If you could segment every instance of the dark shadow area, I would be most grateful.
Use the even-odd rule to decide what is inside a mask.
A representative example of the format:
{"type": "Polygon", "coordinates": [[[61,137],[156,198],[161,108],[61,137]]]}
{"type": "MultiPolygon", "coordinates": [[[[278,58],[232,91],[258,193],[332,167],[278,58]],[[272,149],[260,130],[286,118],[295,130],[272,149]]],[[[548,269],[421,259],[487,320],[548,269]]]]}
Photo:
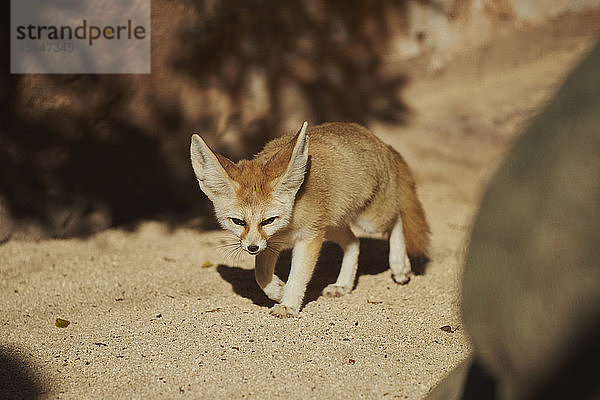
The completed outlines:
{"type": "Polygon", "coordinates": [[[177,67],[192,78],[215,76],[221,87],[236,99],[247,95],[248,83],[253,81],[264,87],[268,103],[275,105],[270,116],[259,119],[256,130],[273,128],[284,115],[276,115],[284,110],[286,101],[303,105],[310,114],[306,118],[316,122],[335,120],[349,120],[364,123],[373,118],[394,122],[402,121],[407,107],[398,99],[398,92],[405,82],[404,76],[384,72],[381,57],[393,28],[390,16],[395,15],[398,21],[406,18],[406,1],[379,0],[366,3],[359,0],[318,2],[302,0],[287,1],[284,6],[275,2],[226,0],[216,3],[194,2],[194,7],[205,23],[195,25],[184,33],[186,47],[176,62],[177,67]]]}
{"type": "MultiPolygon", "coordinates": [[[[343,252],[339,246],[331,242],[325,242],[321,250],[319,259],[311,280],[308,284],[304,301],[304,305],[319,298],[323,289],[328,285],[335,282],[340,270],[343,252]]],[[[259,306],[270,307],[275,303],[268,299],[256,282],[254,275],[254,270],[249,270],[234,266],[220,265],[216,269],[223,279],[231,284],[233,290],[236,294],[249,299],[259,306]]],[[[389,241],[361,237],[359,263],[356,281],[363,275],[376,275],[389,270],[388,254],[389,250],[389,241]]],[[[291,250],[286,250],[281,253],[276,265],[275,274],[286,282],[289,274],[291,265],[291,250]]],[[[425,264],[416,265],[423,269],[425,264]]],[[[420,269],[420,275],[424,270],[420,269]]],[[[390,282],[392,282],[390,274],[390,282]]]]}
{"type": "Polygon", "coordinates": [[[424,275],[426,271],[427,266],[431,260],[428,256],[416,257],[411,257],[409,256],[411,263],[411,268],[412,272],[416,275],[424,275]]]}
{"type": "Polygon", "coordinates": [[[275,303],[266,296],[257,283],[254,276],[254,270],[249,270],[234,266],[230,266],[221,264],[217,266],[217,271],[225,281],[230,283],[234,292],[238,295],[251,300],[254,304],[265,307],[270,307],[275,304],[275,303]]]}
{"type": "Polygon", "coordinates": [[[598,305],[594,305],[597,311],[586,323],[579,327],[574,340],[561,352],[565,355],[557,361],[544,381],[531,398],[539,400],[546,399],[564,399],[568,398],[579,399],[600,399],[600,383],[598,379],[598,361],[600,357],[600,341],[598,340],[600,331],[600,311],[598,305]]]}
{"type": "Polygon", "coordinates": [[[15,352],[3,346],[0,346],[0,398],[7,400],[32,400],[40,398],[45,391],[43,386],[39,378],[32,370],[28,364],[15,352]]]}
{"type": "MultiPolygon", "coordinates": [[[[600,343],[597,338],[600,331],[600,314],[596,313],[596,317],[579,327],[578,331],[573,336],[573,341],[561,351],[563,357],[557,359],[548,369],[550,373],[545,375],[545,379],[537,384],[525,389],[528,394],[527,399],[598,399],[600,395],[600,384],[597,378],[597,361],[600,356],[600,343]]],[[[463,386],[462,400],[494,399],[498,398],[499,385],[493,376],[487,372],[481,362],[475,359],[470,367],[463,386]]]]}
{"type": "Polygon", "coordinates": [[[152,1],[152,73],[143,75],[111,74],[10,74],[10,1],[0,4],[0,223],[0,243],[17,231],[19,237],[57,237],[84,236],[114,225],[133,224],[142,219],[164,219],[175,225],[194,216],[211,214],[210,204],[198,189],[189,161],[190,133],[199,132],[216,150],[237,159],[254,154],[266,141],[287,132],[289,122],[301,117],[313,124],[337,119],[365,123],[378,120],[403,122],[407,110],[400,97],[406,80],[400,72],[385,70],[382,55],[393,33],[401,32],[406,17],[406,2],[389,0],[316,2],[308,0],[292,0],[284,4],[260,1],[187,2],[174,7],[170,1],[152,1]]]}
{"type": "Polygon", "coordinates": [[[485,370],[479,361],[476,358],[471,364],[465,380],[462,396],[459,398],[465,400],[495,400],[497,397],[496,393],[497,389],[494,378],[485,370]]]}

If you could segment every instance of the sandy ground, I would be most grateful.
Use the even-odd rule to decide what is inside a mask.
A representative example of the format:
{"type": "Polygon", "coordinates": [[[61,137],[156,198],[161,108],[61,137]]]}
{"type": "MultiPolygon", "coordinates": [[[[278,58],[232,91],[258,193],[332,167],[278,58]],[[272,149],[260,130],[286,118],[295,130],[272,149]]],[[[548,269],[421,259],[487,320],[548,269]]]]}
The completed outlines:
{"type": "MultiPolygon", "coordinates": [[[[341,257],[340,249],[331,244],[324,247],[300,319],[280,320],[267,314],[271,303],[254,283],[251,257],[230,258],[222,245],[232,240],[223,232],[201,232],[183,227],[173,230],[158,222],[142,223],[135,230],[113,229],[87,239],[51,240],[36,242],[10,241],[0,247],[0,397],[85,398],[303,398],[421,398],[454,367],[469,355],[470,347],[459,314],[461,264],[471,223],[483,185],[526,121],[531,118],[593,41],[599,15],[562,17],[561,23],[511,34],[478,52],[465,55],[436,76],[421,76],[404,93],[415,112],[408,126],[374,126],[374,131],[403,154],[416,174],[420,192],[433,231],[431,257],[425,275],[414,277],[406,287],[394,284],[387,269],[387,242],[372,238],[362,238],[359,274],[355,290],[344,298],[332,299],[317,296],[325,285],[335,280],[341,257]],[[56,317],[71,321],[66,329],[55,326],[56,317]],[[439,329],[450,324],[454,334],[439,329]]],[[[277,270],[285,276],[290,257],[284,254],[277,270]]]]}

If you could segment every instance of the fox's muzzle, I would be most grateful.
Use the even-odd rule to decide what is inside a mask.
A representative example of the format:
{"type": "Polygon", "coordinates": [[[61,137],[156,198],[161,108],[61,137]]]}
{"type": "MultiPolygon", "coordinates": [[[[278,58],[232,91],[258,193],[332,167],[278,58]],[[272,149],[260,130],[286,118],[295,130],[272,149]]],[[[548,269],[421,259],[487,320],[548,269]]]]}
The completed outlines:
{"type": "Polygon", "coordinates": [[[247,226],[243,234],[241,235],[240,240],[241,247],[251,255],[255,255],[259,253],[264,250],[267,246],[267,242],[265,237],[261,234],[260,230],[247,226]]]}
{"type": "Polygon", "coordinates": [[[267,244],[266,240],[262,239],[257,242],[252,242],[246,239],[242,239],[240,243],[242,248],[243,249],[247,252],[252,255],[255,255],[261,252],[266,249],[267,245],[267,244]]]}

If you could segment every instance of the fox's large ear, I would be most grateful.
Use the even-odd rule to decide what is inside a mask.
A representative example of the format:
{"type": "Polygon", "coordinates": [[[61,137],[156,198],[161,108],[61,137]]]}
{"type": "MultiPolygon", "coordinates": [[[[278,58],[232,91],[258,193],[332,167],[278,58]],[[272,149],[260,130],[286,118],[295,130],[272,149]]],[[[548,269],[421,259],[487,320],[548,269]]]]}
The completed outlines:
{"type": "Polygon", "coordinates": [[[233,197],[239,185],[231,179],[219,161],[216,154],[210,149],[199,135],[193,134],[191,140],[190,153],[192,166],[199,183],[201,189],[212,201],[216,196],[226,197],[233,197]]]}
{"type": "Polygon", "coordinates": [[[294,196],[299,189],[303,182],[308,162],[308,156],[309,138],[306,133],[307,126],[307,122],[304,122],[300,130],[287,167],[277,184],[277,192],[283,194],[285,193],[294,196]]]}

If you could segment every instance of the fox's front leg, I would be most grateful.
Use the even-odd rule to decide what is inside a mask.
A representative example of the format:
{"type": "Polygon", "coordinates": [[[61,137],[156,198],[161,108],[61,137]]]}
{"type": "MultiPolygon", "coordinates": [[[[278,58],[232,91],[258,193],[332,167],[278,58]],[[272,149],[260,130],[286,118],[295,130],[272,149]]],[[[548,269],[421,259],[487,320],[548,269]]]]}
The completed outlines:
{"type": "Polygon", "coordinates": [[[280,317],[297,317],[305,294],[306,287],[312,276],[319,254],[323,241],[323,235],[318,236],[310,239],[298,240],[294,245],[292,252],[292,257],[290,273],[284,288],[281,303],[272,307],[271,314],[280,317]]]}
{"type": "Polygon", "coordinates": [[[274,273],[275,268],[279,253],[279,249],[272,248],[268,248],[256,256],[255,263],[255,279],[266,295],[272,300],[279,302],[281,301],[283,294],[284,282],[279,279],[274,273]]]}

